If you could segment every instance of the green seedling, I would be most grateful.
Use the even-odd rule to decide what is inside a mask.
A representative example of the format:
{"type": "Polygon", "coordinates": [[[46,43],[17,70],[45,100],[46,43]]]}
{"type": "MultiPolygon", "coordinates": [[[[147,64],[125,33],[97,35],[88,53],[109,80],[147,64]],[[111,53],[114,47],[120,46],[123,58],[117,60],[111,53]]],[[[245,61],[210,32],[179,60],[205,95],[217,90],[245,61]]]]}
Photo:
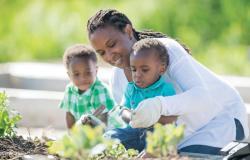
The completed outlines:
{"type": "Polygon", "coordinates": [[[106,139],[103,136],[103,128],[100,126],[93,128],[87,125],[83,125],[85,126],[74,126],[68,135],[63,136],[62,139],[57,140],[57,141],[47,143],[50,145],[49,150],[48,148],[50,154],[57,154],[61,157],[65,158],[69,158],[73,160],[77,160],[88,159],[92,160],[107,159],[129,159],[138,155],[138,152],[134,150],[130,149],[131,150],[126,150],[124,146],[118,142],[114,140],[106,139]]]}
{"type": "Polygon", "coordinates": [[[146,152],[156,157],[166,157],[169,155],[177,155],[177,145],[183,137],[184,133],[184,126],[176,126],[172,124],[164,125],[157,123],[154,127],[154,131],[152,132],[148,132],[147,135],[147,145],[146,152]]]}
{"type": "Polygon", "coordinates": [[[8,136],[11,137],[16,135],[16,131],[15,133],[14,128],[16,127],[16,123],[20,120],[21,120],[21,116],[19,114],[12,110],[10,110],[7,96],[5,92],[0,92],[0,137],[4,137],[8,136]]]}

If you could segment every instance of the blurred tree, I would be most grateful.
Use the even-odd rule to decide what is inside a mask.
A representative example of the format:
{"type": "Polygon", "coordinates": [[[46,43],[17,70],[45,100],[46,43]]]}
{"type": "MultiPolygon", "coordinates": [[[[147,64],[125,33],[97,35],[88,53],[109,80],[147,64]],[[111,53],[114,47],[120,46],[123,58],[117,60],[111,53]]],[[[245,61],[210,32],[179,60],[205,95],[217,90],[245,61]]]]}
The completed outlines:
{"type": "Polygon", "coordinates": [[[105,8],[114,8],[126,13],[134,24],[135,28],[140,30],[149,29],[162,32],[185,43],[192,49],[194,57],[198,58],[203,63],[219,73],[228,73],[235,74],[250,75],[250,71],[245,71],[245,69],[233,69],[231,62],[231,58],[235,55],[239,58],[234,59],[237,68],[250,67],[249,63],[246,59],[247,54],[247,49],[250,44],[250,1],[246,0],[240,0],[236,1],[230,0],[223,0],[219,1],[209,0],[199,0],[201,1],[189,0],[185,1],[179,0],[146,0],[148,1],[139,0],[135,1],[131,0],[124,1],[114,0],[108,0],[104,1],[94,0],[90,1],[86,0],[73,0],[69,1],[63,0],[57,0],[53,1],[47,0],[40,1],[40,0],[27,1],[23,0],[0,0],[1,7],[0,12],[0,62],[27,60],[44,60],[57,59],[61,58],[65,48],[74,43],[88,43],[87,37],[86,26],[88,18],[98,10],[105,8]],[[221,60],[224,62],[222,65],[221,60]]]}

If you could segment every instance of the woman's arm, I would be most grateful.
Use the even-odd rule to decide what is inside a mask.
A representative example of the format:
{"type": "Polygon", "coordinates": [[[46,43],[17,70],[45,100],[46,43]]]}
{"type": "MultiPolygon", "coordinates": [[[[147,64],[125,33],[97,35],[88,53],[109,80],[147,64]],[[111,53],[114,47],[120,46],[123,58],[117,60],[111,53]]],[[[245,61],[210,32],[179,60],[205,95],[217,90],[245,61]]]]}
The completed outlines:
{"type": "Polygon", "coordinates": [[[171,79],[177,83],[180,87],[184,93],[165,97],[159,96],[141,101],[132,117],[131,125],[136,128],[147,127],[152,125],[158,121],[161,115],[167,116],[176,115],[178,116],[183,115],[191,116],[195,114],[194,118],[190,119],[192,124],[195,123],[195,129],[202,126],[206,124],[213,118],[222,110],[223,106],[216,102],[213,98],[209,91],[209,86],[205,82],[203,76],[207,76],[210,74],[209,71],[202,66],[197,62],[182,48],[180,44],[173,40],[166,39],[166,41],[163,41],[167,48],[170,56],[170,64],[169,68],[168,73],[171,79]],[[199,122],[197,119],[203,120],[199,122]]]}
{"type": "Polygon", "coordinates": [[[66,112],[66,120],[67,128],[70,129],[71,129],[75,122],[75,118],[74,117],[70,112],[66,112]]]}
{"type": "Polygon", "coordinates": [[[178,115],[189,114],[195,112],[205,113],[209,116],[214,117],[222,108],[222,106],[219,106],[213,99],[209,92],[209,86],[205,83],[203,75],[205,74],[200,72],[205,72],[210,73],[206,69],[202,69],[201,70],[202,66],[188,54],[180,44],[174,40],[168,38],[165,43],[169,53],[170,57],[170,64],[168,72],[170,76],[180,87],[183,91],[183,93],[172,96],[166,97],[160,97],[162,104],[162,115],[178,115]]]}

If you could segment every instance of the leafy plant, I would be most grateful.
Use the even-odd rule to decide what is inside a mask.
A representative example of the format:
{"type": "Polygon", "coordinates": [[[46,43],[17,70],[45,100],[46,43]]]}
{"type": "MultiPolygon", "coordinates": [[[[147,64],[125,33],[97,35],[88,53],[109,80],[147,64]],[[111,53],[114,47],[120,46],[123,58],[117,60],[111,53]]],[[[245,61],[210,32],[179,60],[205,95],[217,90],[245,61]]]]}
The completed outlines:
{"type": "Polygon", "coordinates": [[[57,154],[62,157],[67,158],[69,158],[73,160],[88,159],[94,160],[103,159],[121,159],[125,158],[127,159],[135,156],[138,155],[138,152],[132,149],[128,150],[126,150],[124,146],[118,142],[117,141],[104,139],[102,135],[103,133],[103,128],[100,126],[93,128],[87,125],[83,125],[85,126],[75,126],[70,130],[69,134],[64,136],[60,139],[56,141],[52,142],[50,142],[48,151],[52,154],[57,154]]]}
{"type": "Polygon", "coordinates": [[[177,145],[182,138],[183,136],[184,130],[184,126],[176,126],[172,124],[164,125],[157,123],[154,127],[154,132],[148,132],[147,135],[147,147],[146,149],[147,153],[154,155],[152,156],[161,157],[166,157],[169,155],[177,155],[177,145]]]}
{"type": "Polygon", "coordinates": [[[21,120],[21,116],[15,112],[9,109],[8,99],[6,94],[4,93],[6,92],[0,92],[0,137],[10,136],[11,137],[16,135],[16,134],[14,130],[14,126],[15,127],[17,122],[20,120],[21,120]]]}
{"type": "Polygon", "coordinates": [[[102,133],[102,129],[101,127],[97,127],[93,129],[89,126],[85,125],[87,126],[74,126],[70,131],[69,135],[64,135],[61,139],[51,143],[53,144],[48,149],[50,153],[54,154],[58,154],[59,156],[74,159],[87,159],[91,149],[92,148],[98,144],[102,142],[102,138],[100,136],[102,133]]]}
{"type": "MultiPolygon", "coordinates": [[[[131,149],[126,150],[126,148],[120,143],[116,141],[109,141],[108,143],[106,142],[105,144],[101,144],[103,147],[103,145],[106,147],[98,154],[96,154],[90,155],[90,159],[93,160],[107,159],[109,160],[126,159],[132,159],[136,157],[139,153],[137,150],[131,149]]],[[[96,147],[95,147],[91,150],[95,151],[96,149],[96,147]]]]}

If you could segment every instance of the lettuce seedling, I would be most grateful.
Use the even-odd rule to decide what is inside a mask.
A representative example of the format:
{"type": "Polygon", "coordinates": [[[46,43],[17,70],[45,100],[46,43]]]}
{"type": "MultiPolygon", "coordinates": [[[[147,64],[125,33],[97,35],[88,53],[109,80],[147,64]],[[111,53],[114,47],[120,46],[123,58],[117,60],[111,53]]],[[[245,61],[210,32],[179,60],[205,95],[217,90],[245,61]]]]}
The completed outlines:
{"type": "Polygon", "coordinates": [[[152,132],[148,132],[147,135],[147,145],[146,152],[153,155],[153,156],[160,157],[166,157],[170,155],[177,155],[177,145],[183,137],[184,133],[184,126],[177,126],[177,128],[174,124],[162,125],[158,123],[154,126],[154,131],[152,132]]]}
{"type": "Polygon", "coordinates": [[[64,136],[60,139],[51,143],[49,148],[48,150],[50,154],[57,154],[61,157],[65,158],[69,158],[73,160],[78,160],[87,159],[91,160],[108,159],[128,159],[134,157],[138,155],[138,152],[132,149],[126,150],[124,146],[117,141],[103,138],[103,128],[100,126],[93,128],[87,125],[82,126],[78,126],[76,125],[70,130],[69,134],[68,134],[64,136]]]}

